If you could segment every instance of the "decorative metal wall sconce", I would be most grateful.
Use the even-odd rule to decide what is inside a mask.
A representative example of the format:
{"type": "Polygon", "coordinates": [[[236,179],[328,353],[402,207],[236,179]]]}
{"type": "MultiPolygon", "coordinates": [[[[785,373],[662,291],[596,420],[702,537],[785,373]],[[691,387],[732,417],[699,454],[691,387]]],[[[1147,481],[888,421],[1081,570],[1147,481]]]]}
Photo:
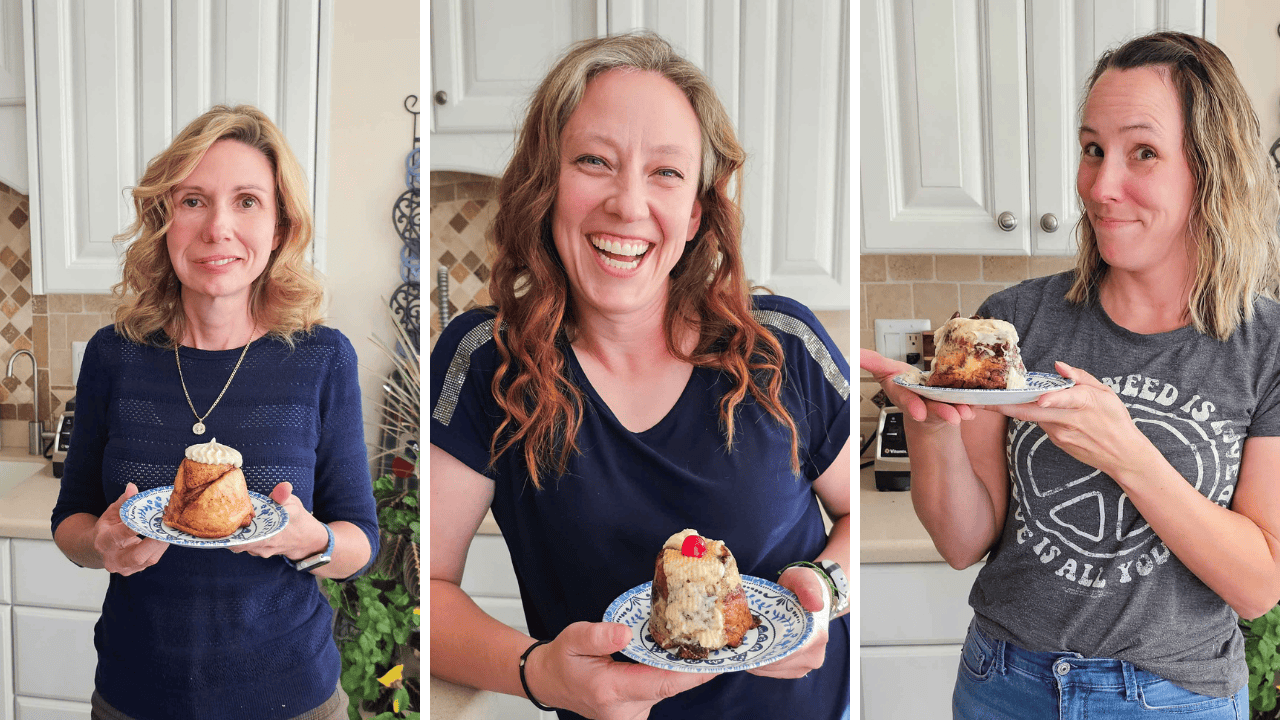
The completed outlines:
{"type": "Polygon", "coordinates": [[[400,195],[393,207],[392,221],[402,241],[400,274],[401,282],[391,297],[390,305],[393,312],[416,346],[420,348],[420,137],[418,129],[418,95],[408,95],[403,106],[413,117],[413,146],[406,158],[406,191],[400,195]]]}

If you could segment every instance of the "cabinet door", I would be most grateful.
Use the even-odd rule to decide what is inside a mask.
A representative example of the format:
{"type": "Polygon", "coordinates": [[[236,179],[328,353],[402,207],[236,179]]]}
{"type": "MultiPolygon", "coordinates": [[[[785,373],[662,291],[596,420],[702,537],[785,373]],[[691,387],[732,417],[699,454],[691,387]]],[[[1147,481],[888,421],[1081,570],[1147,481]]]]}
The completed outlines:
{"type": "Polygon", "coordinates": [[[1204,4],[1199,0],[1081,0],[1068,4],[1057,0],[1028,0],[1027,25],[1031,38],[1029,45],[1029,89],[1031,100],[1031,170],[1033,206],[1030,220],[1034,255],[1073,255],[1076,249],[1074,228],[1080,217],[1075,181],[1080,152],[1078,141],[1079,111],[1085,87],[1096,59],[1105,51],[1135,36],[1159,30],[1177,30],[1203,37],[1205,29],[1204,4]],[[1048,216],[1056,222],[1056,230],[1046,230],[1048,216]]]}
{"type": "Polygon", "coordinates": [[[91,706],[86,703],[75,703],[39,698],[17,697],[16,702],[16,720],[91,720],[91,706]]]}
{"type": "Polygon", "coordinates": [[[29,193],[26,141],[25,67],[23,53],[23,28],[21,4],[20,0],[0,0],[0,147],[6,150],[0,153],[0,181],[23,194],[29,193]]]}
{"type": "Polygon", "coordinates": [[[1023,0],[992,0],[954,3],[928,0],[877,0],[861,3],[861,92],[862,251],[985,254],[1026,254],[1030,251],[1026,93],[1026,42],[1023,0]],[[1016,219],[1016,226],[1007,232],[998,225],[998,218],[1007,211],[1016,219]]]}
{"type": "Polygon", "coordinates": [[[13,682],[14,672],[12,646],[13,640],[11,605],[0,604],[0,720],[13,720],[13,707],[14,703],[13,682]]]}
{"type": "Polygon", "coordinates": [[[962,643],[974,613],[968,604],[969,592],[983,562],[958,572],[944,563],[887,563],[860,565],[860,643],[864,645],[889,645],[962,643]]]}
{"type": "Polygon", "coordinates": [[[88,703],[93,691],[97,655],[94,645],[94,628],[99,613],[56,609],[13,606],[13,641],[15,664],[14,694],[88,703]]]}
{"type": "Polygon", "coordinates": [[[13,548],[14,604],[20,605],[72,609],[100,613],[110,576],[105,570],[78,567],[63,555],[52,540],[12,539],[13,548]]]}
{"type": "Polygon", "coordinates": [[[888,720],[912,718],[951,718],[951,703],[961,649],[961,645],[929,645],[897,647],[863,647],[861,651],[860,678],[861,716],[864,720],[888,720]]]}
{"type": "Polygon", "coordinates": [[[38,176],[30,185],[34,293],[107,292],[119,278],[119,249],[111,240],[133,220],[132,204],[122,189],[136,184],[147,164],[187,123],[216,103],[253,103],[277,122],[304,168],[315,203],[317,145],[319,41],[322,19],[329,17],[328,0],[221,0],[117,0],[87,3],[64,0],[28,0],[33,41],[27,57],[35,61],[34,85],[27,94],[35,99],[38,121],[28,137],[38,154],[38,176]]]}
{"type": "Polygon", "coordinates": [[[848,5],[844,3],[778,2],[774,0],[748,0],[742,10],[741,108],[739,138],[748,158],[743,184],[743,254],[749,280],[818,309],[848,309],[852,293],[849,200],[849,60],[848,5]]]}

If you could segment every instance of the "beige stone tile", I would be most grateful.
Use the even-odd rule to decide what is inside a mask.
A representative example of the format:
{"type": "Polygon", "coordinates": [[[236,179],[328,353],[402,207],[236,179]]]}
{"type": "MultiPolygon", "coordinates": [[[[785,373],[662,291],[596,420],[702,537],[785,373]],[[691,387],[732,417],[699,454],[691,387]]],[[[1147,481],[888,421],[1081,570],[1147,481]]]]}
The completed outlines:
{"type": "Polygon", "coordinates": [[[892,280],[906,281],[921,280],[934,280],[934,257],[930,255],[888,255],[886,259],[888,278],[892,280]]]}
{"type": "Polygon", "coordinates": [[[66,348],[51,347],[49,353],[49,370],[51,386],[69,386],[74,384],[72,376],[72,358],[69,344],[66,348]]]}
{"type": "MultiPolygon", "coordinates": [[[[859,447],[861,448],[861,444],[866,442],[866,438],[869,438],[877,430],[878,418],[877,422],[863,421],[859,423],[860,441],[859,447]]],[[[875,447],[874,442],[861,457],[864,461],[870,459],[874,456],[875,447]]]]}
{"type": "Polygon", "coordinates": [[[70,349],[70,345],[67,337],[67,314],[51,314],[46,317],[48,317],[48,339],[50,351],[58,349],[70,349]]]}
{"type": "Polygon", "coordinates": [[[860,283],[858,291],[859,328],[864,330],[872,327],[867,309],[866,290],[867,285],[860,283]]]}
{"type": "Polygon", "coordinates": [[[882,255],[861,255],[859,259],[859,266],[861,282],[883,282],[887,280],[886,261],[886,256],[882,255]]]}
{"type": "Polygon", "coordinates": [[[981,257],[970,255],[936,255],[935,260],[935,267],[936,279],[940,281],[949,281],[964,282],[977,281],[981,279],[981,257]]]}
{"type": "Polygon", "coordinates": [[[914,318],[913,311],[911,284],[865,284],[868,321],[867,328],[874,328],[874,320],[889,318],[914,318]]]}
{"type": "Polygon", "coordinates": [[[863,329],[859,331],[859,348],[875,350],[875,345],[874,330],[868,329],[863,329]]]}
{"type": "Polygon", "coordinates": [[[44,315],[37,315],[33,317],[32,327],[33,329],[33,352],[36,357],[38,365],[46,369],[48,368],[48,352],[49,348],[48,337],[48,317],[44,315]]]}
{"type": "Polygon", "coordinates": [[[959,292],[959,285],[955,283],[914,283],[913,288],[915,313],[917,317],[927,318],[933,328],[939,327],[958,310],[960,305],[959,292]]]}
{"type": "Polygon", "coordinates": [[[111,294],[87,294],[82,296],[83,308],[84,312],[107,313],[112,313],[116,309],[118,302],[111,294]]]}
{"type": "Polygon", "coordinates": [[[50,313],[77,313],[83,311],[83,302],[81,294],[51,294],[47,296],[48,300],[48,308],[50,313]]]}
{"type": "Polygon", "coordinates": [[[1077,265],[1074,257],[1031,256],[1029,266],[1029,277],[1041,277],[1071,270],[1077,265]]]}
{"type": "Polygon", "coordinates": [[[1012,281],[1020,281],[1029,278],[1029,265],[1027,256],[983,256],[982,261],[982,279],[987,282],[1012,281]]]}
{"type": "Polygon", "coordinates": [[[66,349],[70,353],[70,342],[81,341],[87,341],[104,325],[97,314],[90,315],[73,315],[67,317],[67,340],[66,349]]]}
{"type": "Polygon", "coordinates": [[[851,312],[844,310],[834,311],[814,311],[815,315],[847,360],[851,359],[851,348],[850,344],[851,332],[850,322],[851,312]]]}
{"type": "Polygon", "coordinates": [[[965,316],[970,316],[976,313],[979,306],[991,295],[1005,288],[1007,284],[989,283],[981,283],[969,284],[960,284],[960,312],[965,316]]]}

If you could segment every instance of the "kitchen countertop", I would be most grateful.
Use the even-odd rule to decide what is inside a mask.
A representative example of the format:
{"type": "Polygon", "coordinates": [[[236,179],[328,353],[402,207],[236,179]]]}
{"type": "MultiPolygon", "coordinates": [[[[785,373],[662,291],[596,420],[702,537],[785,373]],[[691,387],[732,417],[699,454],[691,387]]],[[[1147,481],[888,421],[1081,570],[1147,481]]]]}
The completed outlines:
{"type": "Polygon", "coordinates": [[[884,492],[876,490],[873,467],[860,470],[860,491],[859,500],[860,522],[859,563],[944,562],[915,514],[909,492],[884,492]]]}
{"type": "Polygon", "coordinates": [[[0,450],[0,462],[11,461],[39,462],[43,464],[41,468],[0,497],[0,537],[4,537],[51,540],[50,522],[51,514],[59,492],[60,482],[52,473],[52,462],[41,457],[29,455],[24,447],[7,447],[0,450]]]}

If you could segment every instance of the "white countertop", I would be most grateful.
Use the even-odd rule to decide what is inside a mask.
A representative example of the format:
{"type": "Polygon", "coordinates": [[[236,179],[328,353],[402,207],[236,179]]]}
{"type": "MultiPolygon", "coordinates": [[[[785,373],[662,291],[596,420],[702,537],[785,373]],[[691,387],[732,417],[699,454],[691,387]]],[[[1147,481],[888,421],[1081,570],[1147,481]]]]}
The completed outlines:
{"type": "Polygon", "coordinates": [[[39,456],[28,455],[25,448],[7,447],[0,450],[0,462],[9,461],[38,462],[43,463],[42,467],[31,476],[0,496],[0,537],[6,537],[51,540],[50,521],[61,483],[52,473],[52,463],[39,456]]]}
{"type": "Polygon", "coordinates": [[[860,513],[859,544],[859,563],[944,562],[914,512],[909,491],[879,491],[875,488],[874,469],[869,467],[860,471],[859,509],[860,513]]]}

